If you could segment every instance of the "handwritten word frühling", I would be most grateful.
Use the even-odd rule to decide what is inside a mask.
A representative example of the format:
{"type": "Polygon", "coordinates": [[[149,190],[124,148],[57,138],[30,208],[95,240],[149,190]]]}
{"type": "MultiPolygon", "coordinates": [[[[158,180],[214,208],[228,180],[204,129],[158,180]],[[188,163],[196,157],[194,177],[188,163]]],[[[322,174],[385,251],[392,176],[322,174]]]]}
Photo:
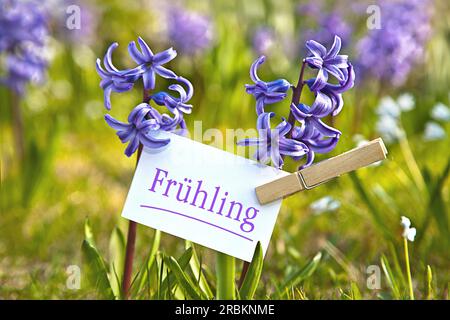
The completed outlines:
{"type": "Polygon", "coordinates": [[[228,199],[229,191],[223,191],[220,186],[216,186],[212,189],[205,185],[203,180],[198,180],[193,183],[192,179],[186,178],[181,182],[169,177],[169,171],[157,168],[149,191],[159,193],[163,196],[168,197],[174,197],[175,195],[176,200],[218,215],[240,222],[240,230],[248,233],[254,231],[254,224],[250,221],[257,217],[259,209],[251,206],[247,207],[242,203],[237,201],[228,199]]]}

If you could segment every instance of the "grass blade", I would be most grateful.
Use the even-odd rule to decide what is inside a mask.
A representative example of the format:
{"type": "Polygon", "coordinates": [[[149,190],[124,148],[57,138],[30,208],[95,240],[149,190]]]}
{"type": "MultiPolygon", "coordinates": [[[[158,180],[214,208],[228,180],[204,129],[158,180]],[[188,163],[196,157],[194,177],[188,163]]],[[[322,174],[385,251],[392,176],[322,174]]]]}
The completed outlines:
{"type": "Polygon", "coordinates": [[[186,241],[186,249],[192,248],[192,258],[189,263],[190,265],[191,270],[195,278],[198,282],[200,288],[203,292],[208,298],[209,299],[213,299],[214,295],[209,285],[203,272],[202,273],[202,268],[195,249],[194,244],[189,241],[186,241]]]}
{"type": "Polygon", "coordinates": [[[249,266],[248,271],[245,277],[241,288],[239,292],[240,298],[245,300],[252,299],[254,295],[260,279],[262,271],[263,265],[263,253],[261,244],[258,240],[254,253],[252,260],[249,266]]]}
{"type": "Polygon", "coordinates": [[[306,279],[312,275],[315,271],[317,269],[318,265],[320,262],[322,257],[322,253],[320,252],[319,252],[310,260],[306,266],[301,269],[297,271],[292,272],[287,278],[282,286],[282,296],[284,296],[287,290],[290,288],[295,286],[300,282],[306,279]]]}
{"type": "Polygon", "coordinates": [[[184,290],[184,294],[190,298],[196,300],[206,299],[206,297],[196,289],[194,284],[188,276],[184,273],[182,269],[178,263],[173,257],[169,256],[165,256],[163,259],[170,270],[174,275],[178,283],[182,290],[184,290]]]}
{"type": "Polygon", "coordinates": [[[386,277],[387,281],[392,293],[394,299],[399,299],[402,297],[401,296],[398,284],[390,266],[390,265],[386,257],[383,255],[381,258],[381,263],[383,271],[386,277]]]}
{"type": "Polygon", "coordinates": [[[123,273],[124,264],[125,256],[125,239],[123,234],[121,230],[116,226],[114,229],[110,238],[109,249],[110,257],[109,255],[110,263],[110,280],[111,286],[115,296],[117,299],[121,298],[121,285],[123,273]]]}

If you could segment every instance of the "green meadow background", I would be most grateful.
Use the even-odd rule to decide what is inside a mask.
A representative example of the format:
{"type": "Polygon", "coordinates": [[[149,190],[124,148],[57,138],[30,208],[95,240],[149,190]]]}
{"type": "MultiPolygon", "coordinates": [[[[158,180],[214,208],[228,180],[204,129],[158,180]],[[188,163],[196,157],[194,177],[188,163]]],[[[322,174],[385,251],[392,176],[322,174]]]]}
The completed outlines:
{"type": "MultiPolygon", "coordinates": [[[[94,42],[68,42],[54,33],[50,43],[52,57],[46,82],[41,85],[30,85],[20,104],[24,124],[25,158],[20,162],[15,145],[15,131],[11,108],[14,97],[6,87],[0,87],[1,159],[0,272],[0,299],[90,299],[113,298],[118,291],[123,261],[123,248],[128,222],[119,216],[134,172],[135,157],[127,158],[123,153],[125,147],[104,121],[103,94],[95,68],[95,59],[103,56],[111,41],[120,45],[113,55],[114,63],[119,67],[132,66],[125,47],[130,42],[142,36],[155,52],[174,46],[164,34],[157,7],[153,2],[112,0],[107,2],[93,2],[98,12],[94,42]],[[72,290],[67,285],[71,265],[79,266],[81,271],[80,289],[72,290]],[[87,252],[81,248],[85,238],[91,241],[93,251],[87,252]]],[[[380,136],[376,128],[378,106],[382,97],[391,96],[394,100],[406,92],[414,97],[415,108],[401,115],[404,137],[387,145],[389,158],[380,165],[365,168],[289,198],[283,202],[254,296],[260,299],[408,299],[408,290],[400,216],[408,216],[417,230],[415,242],[409,242],[410,265],[416,299],[448,299],[450,278],[449,177],[450,122],[441,124],[446,136],[431,142],[424,138],[424,130],[436,103],[450,104],[450,13],[447,1],[435,1],[435,13],[432,20],[433,34],[426,46],[425,58],[415,65],[405,84],[395,87],[370,77],[358,78],[353,89],[344,94],[345,107],[333,123],[343,134],[337,148],[330,154],[318,156],[318,161],[356,147],[355,134],[369,140],[380,136]],[[340,207],[318,212],[310,204],[328,195],[340,203],[340,207]],[[380,287],[372,290],[367,285],[372,264],[380,269],[380,287]]],[[[255,128],[254,98],[245,93],[244,84],[249,83],[249,67],[258,55],[252,47],[252,34],[259,25],[270,25],[283,39],[267,55],[267,60],[259,72],[265,81],[283,77],[293,83],[297,80],[302,58],[300,54],[288,54],[281,47],[285,43],[302,48],[305,39],[302,32],[309,27],[297,10],[298,1],[218,1],[185,2],[184,7],[209,15],[213,24],[213,42],[210,48],[194,56],[180,54],[168,67],[194,82],[195,93],[192,102],[195,111],[185,119],[191,131],[195,121],[201,120],[204,129],[255,128]]],[[[195,289],[212,298],[217,285],[216,252],[197,245],[190,264],[179,260],[188,245],[184,240],[139,225],[133,274],[139,273],[130,296],[135,299],[193,298],[179,279],[167,257],[178,259],[183,273],[195,289]],[[172,274],[172,284],[163,282],[172,274]]],[[[141,84],[124,94],[112,93],[112,115],[123,120],[141,100],[141,84]]],[[[354,42],[366,32],[365,17],[350,15],[355,40],[343,49],[351,61],[357,58],[354,42]]],[[[287,116],[289,104],[288,100],[271,108],[279,115],[287,116]]],[[[236,260],[236,274],[228,276],[227,281],[239,280],[242,264],[236,260]]],[[[306,103],[312,103],[313,96],[305,92],[303,98],[306,103]]],[[[294,171],[295,165],[289,161],[284,169],[294,171]]],[[[349,4],[341,0],[337,5],[343,8],[349,4]]],[[[160,79],[157,86],[165,86],[160,79]]]]}

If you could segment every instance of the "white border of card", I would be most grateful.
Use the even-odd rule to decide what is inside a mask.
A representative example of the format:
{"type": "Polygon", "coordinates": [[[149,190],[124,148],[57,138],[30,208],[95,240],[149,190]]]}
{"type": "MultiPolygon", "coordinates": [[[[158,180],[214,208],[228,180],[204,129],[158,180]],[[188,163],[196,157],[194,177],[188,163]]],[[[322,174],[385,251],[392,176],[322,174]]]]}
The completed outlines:
{"type": "Polygon", "coordinates": [[[289,173],[221,150],[168,132],[171,142],[163,149],[154,151],[144,147],[122,213],[122,217],[227,254],[246,261],[251,261],[256,244],[260,241],[265,255],[281,204],[281,199],[265,205],[260,204],[255,193],[255,187],[289,174],[289,173]]]}

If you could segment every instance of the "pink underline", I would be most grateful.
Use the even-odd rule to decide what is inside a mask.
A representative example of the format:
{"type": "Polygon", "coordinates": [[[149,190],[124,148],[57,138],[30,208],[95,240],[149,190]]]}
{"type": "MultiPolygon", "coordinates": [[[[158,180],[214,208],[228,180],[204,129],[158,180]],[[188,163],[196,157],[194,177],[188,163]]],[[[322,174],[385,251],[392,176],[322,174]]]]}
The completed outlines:
{"type": "Polygon", "coordinates": [[[142,207],[163,211],[171,213],[185,217],[191,219],[198,221],[217,228],[235,235],[247,240],[253,242],[253,240],[245,236],[235,232],[222,227],[203,220],[190,216],[174,211],[163,208],[145,205],[139,205],[142,207]]]}

